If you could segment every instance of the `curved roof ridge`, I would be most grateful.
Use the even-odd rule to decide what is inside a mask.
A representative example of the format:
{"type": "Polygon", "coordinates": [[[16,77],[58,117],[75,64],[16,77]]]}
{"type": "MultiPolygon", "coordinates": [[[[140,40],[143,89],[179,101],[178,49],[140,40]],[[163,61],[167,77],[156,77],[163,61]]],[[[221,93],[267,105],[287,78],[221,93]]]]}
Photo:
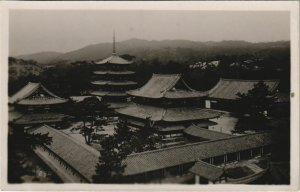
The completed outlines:
{"type": "Polygon", "coordinates": [[[40,85],[47,93],[56,98],[67,101],[69,99],[65,99],[58,96],[50,91],[45,87],[41,84],[40,85]]]}
{"type": "Polygon", "coordinates": [[[14,103],[27,97],[31,94],[36,90],[39,88],[40,84],[41,83],[38,83],[28,82],[27,85],[26,85],[17,92],[14,95],[10,97],[9,102],[10,103],[14,103]]]}
{"type": "Polygon", "coordinates": [[[9,103],[13,103],[18,102],[21,100],[26,99],[28,97],[38,89],[41,88],[47,93],[51,96],[57,99],[63,100],[64,101],[68,101],[68,99],[65,99],[60,97],[56,95],[50,91],[40,83],[38,83],[28,82],[27,85],[26,85],[11,97],[9,103]]]}
{"type": "Polygon", "coordinates": [[[181,78],[181,80],[186,87],[191,91],[199,92],[201,92],[196,90],[194,89],[193,89],[185,82],[183,78],[181,78]]]}
{"type": "Polygon", "coordinates": [[[173,83],[170,84],[164,91],[162,97],[165,97],[165,94],[176,85],[179,80],[182,79],[180,74],[174,74],[174,75],[176,78],[173,83]]]}
{"type": "Polygon", "coordinates": [[[134,61],[130,61],[125,59],[121,57],[116,54],[114,55],[113,53],[112,55],[103,59],[99,61],[95,62],[95,64],[108,64],[106,63],[111,64],[132,64],[133,62],[134,61]],[[115,60],[115,61],[112,60],[116,59],[115,60]],[[114,63],[115,62],[117,63],[114,63]]]}

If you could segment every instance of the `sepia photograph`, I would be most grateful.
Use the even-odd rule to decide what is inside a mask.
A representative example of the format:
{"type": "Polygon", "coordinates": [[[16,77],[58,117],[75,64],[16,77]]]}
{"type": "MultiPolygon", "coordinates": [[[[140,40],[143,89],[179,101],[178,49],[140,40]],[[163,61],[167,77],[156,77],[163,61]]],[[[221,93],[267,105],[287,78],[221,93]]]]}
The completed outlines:
{"type": "MultiPolygon", "coordinates": [[[[299,58],[299,53],[294,54],[299,42],[298,33],[294,47],[292,35],[295,25],[290,9],[284,9],[285,2],[277,2],[276,9],[256,10],[252,7],[237,9],[220,8],[204,9],[189,9],[177,3],[174,9],[161,7],[157,9],[134,6],[112,8],[116,3],[95,3],[96,7],[75,9],[69,3],[62,9],[57,6],[29,6],[7,9],[7,57],[2,58],[7,62],[6,86],[3,95],[7,97],[6,108],[5,132],[2,136],[7,141],[4,180],[10,186],[34,184],[97,184],[109,184],[113,186],[139,184],[151,184],[155,186],[190,186],[200,190],[208,186],[291,186],[293,171],[298,171],[299,165],[292,168],[291,155],[299,155],[299,150],[294,154],[291,146],[299,143],[298,124],[293,126],[292,115],[298,119],[299,114],[291,107],[300,94],[292,87],[298,86],[299,60],[293,60],[292,56],[299,58]]],[[[193,3],[186,2],[186,7],[193,7],[193,3]]],[[[299,164],[297,157],[294,162],[299,164]]]]}

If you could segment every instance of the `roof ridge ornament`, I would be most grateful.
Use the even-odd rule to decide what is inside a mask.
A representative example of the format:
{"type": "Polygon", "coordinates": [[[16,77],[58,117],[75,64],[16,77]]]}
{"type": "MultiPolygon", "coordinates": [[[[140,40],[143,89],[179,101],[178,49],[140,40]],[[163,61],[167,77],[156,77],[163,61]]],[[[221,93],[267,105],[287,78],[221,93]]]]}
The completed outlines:
{"type": "Polygon", "coordinates": [[[115,40],[115,29],[113,32],[113,53],[111,54],[116,55],[116,51],[115,40]]]}

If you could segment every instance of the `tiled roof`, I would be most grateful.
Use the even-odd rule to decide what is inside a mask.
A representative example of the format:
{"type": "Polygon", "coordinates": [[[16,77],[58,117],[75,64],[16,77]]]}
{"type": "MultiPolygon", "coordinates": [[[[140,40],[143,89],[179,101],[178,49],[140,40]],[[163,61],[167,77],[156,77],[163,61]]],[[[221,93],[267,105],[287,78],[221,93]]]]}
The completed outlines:
{"type": "Polygon", "coordinates": [[[106,96],[115,97],[125,97],[128,95],[124,92],[116,92],[100,91],[92,91],[91,94],[94,95],[102,97],[106,96]]]}
{"type": "Polygon", "coordinates": [[[79,142],[64,133],[46,125],[44,125],[34,130],[33,129],[33,133],[43,133],[41,134],[49,133],[49,137],[52,137],[52,144],[47,146],[49,149],[60,157],[72,167],[75,169],[88,180],[92,183],[92,176],[95,175],[96,166],[99,161],[100,152],[89,146],[79,142]]]}
{"type": "MultiPolygon", "coordinates": [[[[237,93],[246,93],[255,87],[253,86],[259,82],[259,80],[251,80],[231,79],[220,79],[220,80],[209,92],[209,97],[212,98],[222,99],[235,100],[238,98],[237,93]]],[[[279,84],[279,80],[263,80],[263,81],[269,88],[269,92],[270,90],[272,92],[276,90],[279,84]]]]}
{"type": "Polygon", "coordinates": [[[103,60],[96,62],[94,63],[99,64],[130,64],[134,63],[132,61],[128,61],[122,58],[117,55],[113,55],[103,60]]]}
{"type": "Polygon", "coordinates": [[[171,108],[167,109],[164,115],[162,120],[170,122],[182,121],[191,120],[199,120],[215,118],[220,116],[221,114],[220,112],[208,109],[194,108],[171,108]]]}
{"type": "Polygon", "coordinates": [[[166,98],[174,99],[179,98],[197,98],[207,96],[207,92],[194,91],[178,90],[170,90],[166,92],[164,96],[166,98]]]}
{"type": "Polygon", "coordinates": [[[133,175],[151,171],[158,170],[163,168],[170,167],[186,163],[194,162],[199,160],[226,154],[245,150],[271,144],[275,142],[272,138],[272,135],[269,131],[264,133],[259,133],[240,136],[233,137],[217,140],[208,141],[184,145],[157,150],[135,154],[129,155],[124,162],[126,165],[124,175],[133,175]]]}
{"type": "Polygon", "coordinates": [[[22,115],[22,116],[18,118],[13,121],[14,124],[23,124],[21,125],[34,124],[50,123],[61,122],[63,119],[64,118],[69,116],[63,114],[57,113],[43,113],[37,114],[39,113],[35,113],[33,114],[28,114],[22,115]]]}
{"type": "Polygon", "coordinates": [[[219,177],[220,177],[224,174],[224,170],[221,168],[211,164],[201,161],[197,161],[195,164],[189,171],[197,175],[205,178],[211,181],[215,181],[219,179],[219,177]]]}
{"type": "Polygon", "coordinates": [[[29,82],[29,83],[16,93],[12,96],[9,99],[9,103],[14,103],[28,96],[38,89],[39,85],[39,83],[33,83],[29,82]]]}
{"type": "Polygon", "coordinates": [[[25,105],[47,105],[64,103],[68,101],[67,99],[62,99],[64,98],[59,97],[51,92],[42,85],[43,84],[37,83],[33,83],[29,82],[29,83],[11,97],[9,99],[9,103],[13,104],[15,103],[25,105]],[[46,93],[48,95],[40,96],[32,96],[37,90],[40,90],[46,93]]]}
{"type": "Polygon", "coordinates": [[[152,78],[142,87],[138,89],[130,91],[128,91],[128,94],[134,96],[138,97],[155,98],[189,98],[206,96],[206,93],[193,90],[183,81],[180,74],[153,74],[152,78]],[[176,85],[179,83],[183,84],[181,89],[176,89],[176,85]]]}
{"type": "Polygon", "coordinates": [[[145,119],[149,117],[150,117],[151,120],[156,121],[165,121],[169,122],[186,121],[196,120],[207,119],[215,118],[221,115],[221,113],[220,112],[209,109],[193,108],[170,108],[164,109],[166,108],[156,107],[147,105],[143,105],[134,103],[128,106],[128,107],[116,110],[116,112],[126,116],[129,116],[141,119],[145,119]]]}
{"type": "Polygon", "coordinates": [[[92,84],[99,85],[111,85],[122,86],[131,85],[135,85],[138,83],[131,81],[109,81],[100,80],[91,82],[92,84]]]}
{"type": "Polygon", "coordinates": [[[205,128],[202,128],[198,126],[193,124],[184,130],[184,131],[186,134],[201,138],[211,140],[215,140],[220,139],[233,137],[233,135],[231,135],[216,131],[212,131],[205,128]]]}
{"type": "Polygon", "coordinates": [[[114,75],[128,75],[135,74],[135,72],[133,71],[94,71],[94,74],[101,75],[107,75],[105,74],[114,75]]]}
{"type": "MultiPolygon", "coordinates": [[[[124,161],[124,164],[126,164],[125,171],[123,174],[125,176],[138,174],[187,163],[199,161],[198,160],[244,150],[254,148],[273,143],[272,135],[269,131],[265,133],[258,133],[211,141],[202,142],[172,147],[129,155],[124,161]]],[[[89,180],[92,181],[92,177],[95,173],[95,168],[99,160],[100,153],[94,149],[77,141],[61,132],[45,125],[33,131],[35,133],[49,133],[49,136],[52,137],[52,144],[48,148],[63,159],[74,168],[89,180]]]]}
{"type": "Polygon", "coordinates": [[[59,98],[43,97],[35,97],[37,98],[33,98],[23,99],[18,102],[19,105],[44,105],[59,104],[64,103],[67,101],[65,100],[59,99],[59,98]]]}

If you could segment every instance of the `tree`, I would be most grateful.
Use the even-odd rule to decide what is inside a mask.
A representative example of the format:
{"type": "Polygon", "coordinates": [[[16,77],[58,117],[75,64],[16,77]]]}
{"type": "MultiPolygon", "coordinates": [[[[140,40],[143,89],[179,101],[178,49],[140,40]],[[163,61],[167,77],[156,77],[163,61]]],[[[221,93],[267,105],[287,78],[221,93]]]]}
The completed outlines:
{"type": "Polygon", "coordinates": [[[106,122],[103,117],[108,113],[108,104],[102,101],[101,101],[96,97],[87,97],[89,98],[85,98],[83,101],[74,104],[75,106],[73,112],[75,117],[76,117],[82,121],[83,121],[83,125],[81,128],[80,133],[84,136],[86,144],[90,144],[91,142],[91,137],[93,132],[99,128],[101,128],[101,126],[106,124],[106,122]]]}
{"type": "Polygon", "coordinates": [[[254,88],[250,90],[245,94],[238,93],[237,95],[239,98],[238,102],[239,102],[242,111],[248,115],[239,119],[239,120],[235,127],[235,131],[239,132],[243,132],[247,130],[254,130],[261,131],[267,129],[268,129],[268,122],[267,113],[271,108],[274,105],[275,99],[272,94],[273,93],[269,91],[268,87],[263,81],[259,81],[258,83],[254,85],[254,88]]]}
{"type": "Polygon", "coordinates": [[[113,183],[117,182],[121,175],[124,170],[125,166],[122,164],[122,160],[126,157],[125,153],[124,153],[119,149],[118,144],[115,137],[113,136],[108,136],[102,141],[101,142],[101,148],[100,153],[99,162],[96,166],[96,175],[93,176],[93,181],[96,183],[113,183]]]}
{"type": "Polygon", "coordinates": [[[115,128],[115,132],[114,135],[106,137],[101,143],[101,148],[100,153],[99,162],[96,167],[96,174],[93,178],[94,182],[105,183],[114,183],[121,182],[122,173],[123,173],[126,166],[124,163],[125,158],[130,154],[134,152],[141,152],[149,150],[153,150],[158,148],[161,140],[161,138],[156,128],[149,118],[148,119],[144,129],[140,129],[136,131],[133,130],[128,126],[126,121],[120,121],[115,128]]]}
{"type": "Polygon", "coordinates": [[[135,133],[132,138],[132,142],[131,142],[133,146],[134,152],[141,152],[145,151],[154,150],[160,148],[162,138],[158,131],[156,126],[155,126],[153,121],[151,121],[149,117],[148,119],[147,117],[145,126],[141,129],[138,129],[135,133]]]}
{"type": "Polygon", "coordinates": [[[261,116],[265,116],[265,113],[270,110],[273,105],[274,105],[275,99],[272,92],[269,91],[269,87],[262,81],[260,81],[256,84],[255,84],[253,89],[249,90],[246,94],[244,93],[237,93],[238,99],[243,111],[250,114],[250,116],[255,117],[261,116]]]}
{"type": "Polygon", "coordinates": [[[114,135],[106,137],[104,140],[100,142],[101,146],[99,161],[96,167],[96,174],[93,178],[94,182],[99,183],[115,183],[120,182],[120,177],[121,179],[123,173],[126,166],[123,164],[123,160],[131,153],[132,153],[132,149],[131,140],[133,132],[131,130],[127,125],[127,121],[120,121],[115,128],[115,132],[114,135]]]}

